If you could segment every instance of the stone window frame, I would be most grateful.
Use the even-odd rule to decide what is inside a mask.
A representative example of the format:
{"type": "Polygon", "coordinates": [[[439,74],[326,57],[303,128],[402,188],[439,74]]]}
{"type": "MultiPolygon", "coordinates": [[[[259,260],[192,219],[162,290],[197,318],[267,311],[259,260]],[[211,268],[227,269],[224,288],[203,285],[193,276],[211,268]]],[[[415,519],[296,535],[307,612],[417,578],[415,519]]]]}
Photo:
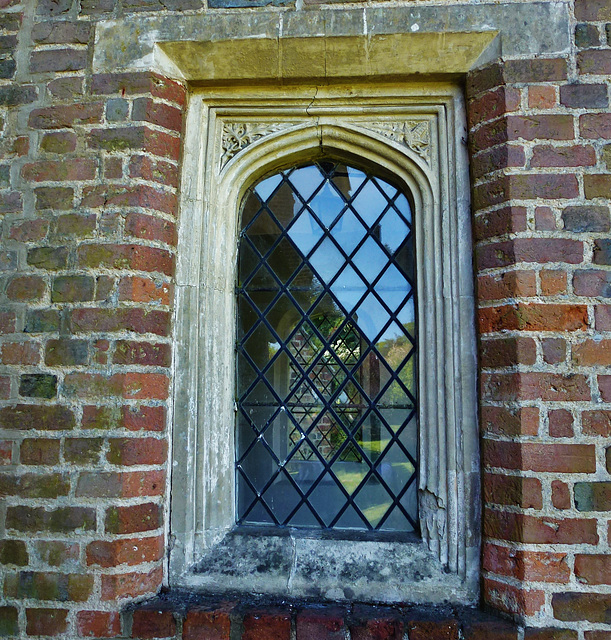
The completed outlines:
{"type": "MultiPolygon", "coordinates": [[[[407,580],[387,595],[382,584],[367,590],[372,600],[476,603],[479,579],[479,465],[476,397],[476,351],[468,167],[464,102],[460,86],[450,83],[411,84],[406,82],[389,84],[229,87],[194,89],[190,97],[185,135],[176,292],[171,530],[173,541],[168,574],[172,586],[218,591],[223,588],[192,569],[205,551],[219,544],[235,523],[234,408],[235,281],[238,239],[238,207],[247,189],[265,176],[289,166],[326,155],[370,167],[402,184],[413,196],[417,270],[420,365],[420,445],[419,512],[423,542],[382,542],[403,550],[407,557],[426,556],[431,575],[416,584],[407,580]]],[[[330,587],[327,594],[342,599],[342,592],[330,587]]]]}

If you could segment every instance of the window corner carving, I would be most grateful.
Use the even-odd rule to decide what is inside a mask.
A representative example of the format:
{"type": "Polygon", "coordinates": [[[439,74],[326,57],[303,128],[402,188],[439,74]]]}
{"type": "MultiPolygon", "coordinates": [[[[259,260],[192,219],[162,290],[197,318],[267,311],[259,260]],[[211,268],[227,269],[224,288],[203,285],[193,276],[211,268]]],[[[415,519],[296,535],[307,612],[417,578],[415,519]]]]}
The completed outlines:
{"type": "Polygon", "coordinates": [[[224,122],[222,128],[222,154],[220,160],[220,170],[238,153],[254,142],[264,137],[292,126],[292,123],[256,122],[224,122]]]}

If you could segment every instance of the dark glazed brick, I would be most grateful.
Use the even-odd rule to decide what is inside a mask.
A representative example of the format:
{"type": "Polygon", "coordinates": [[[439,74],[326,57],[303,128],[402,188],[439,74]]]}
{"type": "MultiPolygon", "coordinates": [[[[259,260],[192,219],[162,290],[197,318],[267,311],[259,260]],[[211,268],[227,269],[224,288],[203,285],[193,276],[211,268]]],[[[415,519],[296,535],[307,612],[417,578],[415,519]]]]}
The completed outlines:
{"type": "MultiPolygon", "coordinates": [[[[611,482],[577,482],[574,486],[575,502],[577,510],[582,512],[593,511],[607,511],[611,510],[611,482]]],[[[609,613],[611,617],[611,609],[609,613]]]]}
{"type": "Polygon", "coordinates": [[[30,69],[31,73],[74,71],[80,70],[85,68],[87,61],[87,52],[83,50],[71,49],[65,49],[63,50],[37,51],[33,53],[30,58],[30,69]]]}
{"type": "Polygon", "coordinates": [[[72,0],[39,0],[37,7],[37,14],[44,16],[57,16],[69,12],[72,5],[72,0]]]}
{"type": "Polygon", "coordinates": [[[578,48],[587,48],[593,46],[599,46],[600,40],[598,29],[595,25],[587,24],[577,24],[575,28],[575,43],[578,48]]]}
{"type": "Polygon", "coordinates": [[[60,327],[60,316],[58,311],[54,310],[43,309],[43,310],[27,311],[24,332],[29,333],[50,333],[58,331],[60,327]]]}
{"type": "Polygon", "coordinates": [[[611,624],[611,594],[581,593],[568,592],[570,593],[564,593],[554,594],[552,598],[552,606],[555,618],[559,620],[568,621],[581,621],[585,620],[596,623],[611,624]]]}
{"type": "Polygon", "coordinates": [[[94,289],[95,283],[93,277],[89,276],[61,276],[54,279],[51,295],[51,300],[53,303],[64,302],[79,302],[92,300],[94,295],[94,289]]]}
{"type": "Polygon", "coordinates": [[[19,390],[19,395],[26,397],[34,397],[50,399],[54,397],[57,393],[57,376],[49,374],[25,374],[21,376],[19,390]]]}
{"type": "Polygon", "coordinates": [[[55,533],[67,533],[76,532],[80,530],[87,531],[95,530],[96,522],[96,516],[95,509],[82,507],[63,507],[48,511],[41,507],[16,506],[7,508],[6,523],[7,529],[13,529],[24,532],[34,532],[47,531],[55,533]]]}
{"type": "Polygon", "coordinates": [[[604,206],[585,205],[583,206],[573,206],[565,208],[562,214],[565,230],[577,233],[590,232],[606,232],[611,230],[609,208],[604,206]]]}
{"type": "Polygon", "coordinates": [[[10,79],[14,76],[16,69],[16,62],[12,59],[8,59],[4,60],[0,60],[0,79],[10,79]]]}
{"type": "Polygon", "coordinates": [[[174,637],[176,630],[176,622],[172,612],[168,610],[140,609],[133,612],[132,632],[132,636],[144,640],[174,637]]]}
{"type": "Polygon", "coordinates": [[[567,65],[566,60],[558,58],[548,59],[540,58],[536,59],[510,60],[505,63],[504,74],[506,83],[525,83],[550,82],[566,80],[567,76],[567,65]]]}
{"type": "Polygon", "coordinates": [[[61,269],[67,266],[68,250],[66,247],[42,247],[29,250],[27,256],[27,264],[41,269],[54,270],[61,269]]]}
{"type": "Polygon", "coordinates": [[[40,405],[18,404],[17,406],[0,408],[0,429],[13,429],[28,430],[32,429],[43,430],[69,430],[74,428],[75,424],[74,414],[66,407],[58,405],[40,405]]]}
{"type": "Polygon", "coordinates": [[[56,22],[42,22],[35,24],[32,33],[33,41],[48,44],[87,44],[91,30],[90,24],[85,22],[60,21],[56,22]]]}
{"type": "Polygon", "coordinates": [[[17,607],[9,606],[0,606],[0,637],[12,636],[16,636],[19,634],[18,613],[17,607]]]}
{"type": "Polygon", "coordinates": [[[27,618],[26,632],[28,635],[41,636],[39,635],[50,636],[56,636],[64,633],[67,629],[67,617],[68,611],[59,609],[26,609],[26,620],[27,618]]]}
{"type": "Polygon", "coordinates": [[[35,101],[37,97],[37,89],[32,86],[18,86],[4,86],[0,87],[0,106],[15,106],[23,104],[28,104],[35,101]]]}
{"type": "Polygon", "coordinates": [[[611,265],[611,239],[596,239],[594,245],[593,263],[597,264],[606,265],[611,265]]]}
{"type": "Polygon", "coordinates": [[[296,617],[296,634],[297,640],[342,640],[345,638],[344,619],[344,611],[340,609],[328,607],[329,608],[311,609],[306,609],[299,612],[296,617]]]}
{"type": "Polygon", "coordinates": [[[569,84],[560,87],[560,101],[564,106],[572,108],[604,108],[608,106],[607,86],[603,84],[569,84]]]}
{"type": "Polygon", "coordinates": [[[230,634],[230,624],[229,609],[221,607],[215,610],[205,610],[195,609],[188,612],[183,625],[183,640],[217,640],[229,640],[230,634]]]}
{"type": "Polygon", "coordinates": [[[587,21],[604,21],[611,20],[611,6],[607,0],[575,0],[575,15],[578,20],[587,21]]]}
{"type": "Polygon", "coordinates": [[[88,358],[88,343],[84,340],[73,340],[65,338],[57,340],[49,340],[46,346],[45,359],[45,364],[52,366],[75,366],[87,364],[88,358]]]}
{"type": "MultiPolygon", "coordinates": [[[[25,543],[19,540],[2,540],[0,543],[0,564],[11,564],[19,566],[24,566],[28,564],[28,555],[25,543]]],[[[1,611],[0,609],[0,622],[1,620],[1,611]]]]}

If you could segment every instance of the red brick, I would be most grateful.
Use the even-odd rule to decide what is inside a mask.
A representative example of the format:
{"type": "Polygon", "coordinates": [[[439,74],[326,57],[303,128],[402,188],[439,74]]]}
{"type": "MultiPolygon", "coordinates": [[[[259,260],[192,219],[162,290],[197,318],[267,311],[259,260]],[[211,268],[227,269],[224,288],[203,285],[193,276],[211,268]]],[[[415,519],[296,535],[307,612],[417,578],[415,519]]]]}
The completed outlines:
{"type": "Polygon", "coordinates": [[[556,147],[548,146],[538,146],[533,149],[533,155],[531,161],[531,167],[571,167],[592,166],[596,165],[596,154],[593,147],[575,145],[573,146],[556,147]]]}
{"type": "Polygon", "coordinates": [[[48,220],[35,219],[37,220],[31,220],[17,221],[11,224],[9,235],[10,238],[19,242],[33,242],[31,243],[39,242],[45,238],[48,232],[49,224],[48,220]]]}
{"type": "Polygon", "coordinates": [[[506,187],[506,197],[513,199],[536,199],[540,198],[549,199],[569,199],[578,197],[579,193],[579,188],[577,177],[568,173],[556,174],[518,174],[505,177],[506,187]]]}
{"type": "Polygon", "coordinates": [[[589,21],[611,21],[611,8],[606,0],[575,0],[575,15],[578,20],[589,21]]]}
{"type": "Polygon", "coordinates": [[[552,82],[566,80],[567,76],[567,63],[565,59],[559,58],[528,58],[530,59],[511,60],[505,61],[504,71],[504,75],[506,83],[525,83],[552,82]]]}
{"type": "Polygon", "coordinates": [[[32,33],[32,39],[36,42],[47,44],[88,44],[91,28],[89,23],[65,21],[58,21],[56,22],[40,22],[35,24],[32,33]]]}
{"type": "MultiPolygon", "coordinates": [[[[90,103],[88,104],[78,104],[55,106],[47,107],[33,110],[30,114],[28,123],[31,128],[36,129],[61,129],[70,128],[76,125],[95,124],[101,122],[103,117],[104,103],[90,103]]],[[[72,134],[69,139],[74,140],[74,135],[72,134]]]]}
{"type": "Polygon", "coordinates": [[[105,523],[105,531],[112,534],[130,534],[158,529],[163,524],[161,507],[158,504],[149,502],[143,504],[128,506],[115,506],[107,508],[105,523]]]}
{"type": "Polygon", "coordinates": [[[345,636],[344,621],[344,614],[343,610],[329,607],[318,609],[304,609],[297,613],[296,620],[296,634],[297,640],[344,640],[345,636]]]}
{"type": "Polygon", "coordinates": [[[591,396],[587,376],[579,374],[557,374],[535,372],[531,373],[483,374],[482,379],[485,397],[498,401],[519,400],[567,401],[590,400],[591,396]]]}
{"type": "Polygon", "coordinates": [[[172,222],[151,216],[133,212],[126,215],[125,230],[127,236],[166,243],[171,246],[175,246],[177,242],[177,232],[176,225],[172,222]]]}
{"type": "Polygon", "coordinates": [[[159,303],[165,305],[169,305],[173,297],[173,288],[170,283],[162,282],[143,277],[133,276],[123,277],[119,285],[119,301],[126,301],[152,303],[159,303]]]}
{"type": "Polygon", "coordinates": [[[496,618],[492,619],[478,619],[482,616],[480,613],[474,620],[463,623],[463,635],[465,640],[489,640],[493,638],[495,640],[518,640],[518,629],[516,624],[509,621],[496,618]]]}
{"type": "Polygon", "coordinates": [[[483,440],[483,462],[493,467],[560,473],[594,473],[596,469],[596,450],[594,445],[584,444],[546,444],[483,440]]]}
{"type": "Polygon", "coordinates": [[[21,365],[34,365],[39,363],[40,359],[40,344],[33,342],[7,342],[0,345],[0,363],[6,365],[18,364],[21,365]]]}
{"type": "Polygon", "coordinates": [[[141,406],[137,407],[131,405],[123,407],[123,424],[124,428],[135,431],[139,430],[156,431],[164,431],[166,424],[166,416],[165,407],[161,406],[147,407],[149,406],[141,406]]]}
{"type": "Polygon", "coordinates": [[[588,326],[588,314],[586,305],[550,304],[533,304],[519,303],[515,304],[482,308],[478,310],[478,319],[480,333],[494,332],[511,330],[528,331],[569,331],[586,330],[588,326]]]}
{"type": "Polygon", "coordinates": [[[609,619],[609,609],[611,606],[611,594],[563,592],[552,595],[552,606],[555,619],[566,621],[581,621],[586,620],[590,622],[607,624],[609,619]]]}
{"type": "Polygon", "coordinates": [[[407,636],[410,640],[458,640],[460,636],[459,630],[456,620],[447,620],[441,619],[439,620],[409,620],[406,622],[407,636]]]}
{"type": "Polygon", "coordinates": [[[156,102],[151,99],[142,97],[134,100],[132,111],[132,121],[145,121],[176,132],[181,133],[182,129],[182,111],[167,104],[156,102]]]}
{"type": "Polygon", "coordinates": [[[172,611],[165,610],[143,609],[138,609],[133,612],[132,636],[143,639],[175,637],[176,632],[176,622],[172,611]]]}
{"type": "Polygon", "coordinates": [[[179,174],[177,165],[171,163],[166,161],[146,156],[139,156],[138,155],[130,157],[129,170],[129,175],[133,178],[142,178],[148,181],[156,182],[163,185],[177,188],[179,185],[179,174]]]}
{"type": "Polygon", "coordinates": [[[581,116],[579,121],[581,133],[584,138],[599,139],[597,138],[611,139],[611,114],[607,113],[599,113],[597,114],[585,114],[581,116]]]}
{"type": "Polygon", "coordinates": [[[42,405],[18,404],[13,406],[3,407],[0,411],[0,429],[43,430],[66,430],[73,429],[75,424],[74,415],[71,410],[64,406],[58,405],[42,405]]]}
{"type": "Polygon", "coordinates": [[[508,140],[516,140],[520,139],[531,140],[540,139],[563,140],[569,140],[574,138],[574,124],[573,117],[568,115],[564,115],[548,114],[550,115],[514,116],[507,116],[508,140]]]}
{"type": "Polygon", "coordinates": [[[471,162],[471,170],[472,176],[476,179],[491,173],[510,167],[524,167],[526,163],[526,155],[523,147],[519,145],[500,145],[492,148],[483,150],[472,157],[471,162]]]}
{"type": "Polygon", "coordinates": [[[555,508],[562,510],[571,508],[571,501],[569,488],[567,484],[559,480],[555,480],[551,482],[552,496],[552,503],[555,508]]]}
{"type": "Polygon", "coordinates": [[[20,449],[20,460],[22,464],[31,465],[53,465],[59,463],[60,443],[60,439],[29,438],[22,441],[20,449]]]}
{"type": "Polygon", "coordinates": [[[528,104],[529,108],[543,110],[552,108],[556,106],[558,100],[556,87],[553,85],[532,85],[528,87],[528,104]]]}
{"type": "Polygon", "coordinates": [[[21,175],[24,180],[36,182],[48,181],[52,182],[79,181],[91,180],[95,178],[96,172],[96,161],[92,158],[71,158],[69,162],[60,161],[42,160],[26,164],[21,168],[21,175]]]}
{"type": "Polygon", "coordinates": [[[537,435],[539,427],[539,411],[537,407],[527,407],[517,408],[486,406],[481,407],[482,432],[490,434],[501,435],[510,437],[522,435],[537,435]]]}
{"type": "Polygon", "coordinates": [[[541,344],[543,359],[546,364],[561,364],[565,362],[566,356],[566,340],[563,338],[541,338],[541,344]]]}
{"type": "Polygon", "coordinates": [[[585,435],[607,437],[611,437],[611,410],[595,410],[591,411],[584,411],[582,414],[582,430],[585,435]]]}
{"type": "Polygon", "coordinates": [[[97,185],[83,188],[82,207],[95,208],[118,207],[141,207],[159,211],[176,217],[178,209],[178,200],[176,194],[156,189],[148,185],[137,185],[129,186],[111,184],[107,185],[97,185]]]}
{"type": "Polygon", "coordinates": [[[0,311],[0,333],[4,334],[15,333],[16,315],[14,311],[0,311]]]}
{"type": "Polygon", "coordinates": [[[153,471],[137,471],[129,473],[99,472],[82,472],[79,476],[76,489],[76,497],[105,497],[109,498],[116,497],[151,497],[162,495],[165,489],[165,475],[163,471],[157,470],[153,471]]]}
{"type": "Polygon", "coordinates": [[[139,341],[129,341],[124,340],[117,341],[113,361],[116,364],[129,364],[144,366],[168,367],[171,363],[171,345],[163,343],[154,343],[139,341]]]}
{"type": "Polygon", "coordinates": [[[579,581],[588,584],[611,584],[611,556],[600,554],[587,554],[577,554],[575,557],[575,574],[579,581]]]}
{"type": "Polygon", "coordinates": [[[555,230],[557,227],[556,219],[553,210],[548,207],[535,207],[535,229],[539,231],[542,230],[555,230]]]}
{"type": "Polygon", "coordinates": [[[467,76],[467,81],[466,88],[469,101],[474,96],[482,92],[487,91],[496,87],[504,84],[503,72],[503,68],[500,63],[496,62],[485,67],[470,72],[467,76]]]}
{"type": "Polygon", "coordinates": [[[572,264],[580,264],[583,260],[583,244],[580,240],[545,238],[519,238],[512,240],[477,246],[477,262],[480,269],[505,266],[520,263],[532,262],[537,263],[560,262],[572,264]]]}
{"type": "Polygon", "coordinates": [[[47,133],[43,136],[40,143],[40,149],[48,153],[54,153],[61,154],[74,152],[76,150],[77,140],[77,135],[73,132],[69,132],[64,131],[60,132],[47,133]]]}
{"type": "Polygon", "coordinates": [[[567,274],[565,271],[555,270],[543,270],[538,274],[540,275],[541,289],[542,294],[548,296],[553,296],[566,293],[567,287],[567,274]]]}
{"type": "Polygon", "coordinates": [[[160,560],[164,554],[164,540],[163,535],[151,538],[136,538],[111,541],[95,541],[88,544],[86,550],[87,565],[96,565],[107,568],[125,564],[130,565],[136,565],[160,560]]]}
{"type": "Polygon", "coordinates": [[[140,334],[152,333],[164,336],[169,335],[170,330],[171,314],[164,311],[150,311],[138,308],[102,309],[74,309],[71,313],[70,318],[71,328],[74,333],[129,331],[140,334]]]}
{"type": "Polygon", "coordinates": [[[113,638],[121,635],[120,615],[118,612],[96,611],[78,611],[76,615],[76,621],[77,631],[79,635],[84,637],[105,638],[113,638]]]}
{"type": "Polygon", "coordinates": [[[37,608],[26,608],[26,633],[31,636],[57,636],[67,631],[68,627],[67,617],[68,611],[63,609],[37,608]]]}
{"type": "Polygon", "coordinates": [[[512,336],[482,340],[480,343],[480,363],[483,368],[494,368],[512,366],[516,364],[534,364],[536,361],[536,344],[533,338],[529,338],[520,336],[512,336]]]}
{"type": "Polygon", "coordinates": [[[611,74],[611,50],[607,49],[588,49],[577,53],[577,62],[579,73],[585,75],[607,75],[611,74]]]}
{"type": "Polygon", "coordinates": [[[526,270],[513,270],[502,273],[498,273],[478,276],[478,298],[481,300],[503,300],[507,298],[535,296],[537,292],[536,285],[536,275],[534,271],[526,270]]]}
{"type": "Polygon", "coordinates": [[[585,640],[611,640],[611,631],[585,631],[584,636],[585,640]]]}
{"type": "Polygon", "coordinates": [[[42,50],[32,52],[30,56],[30,61],[29,68],[31,73],[54,72],[75,71],[80,70],[85,68],[87,63],[87,51],[81,49],[68,48],[64,49],[42,50]]]}
{"type": "Polygon", "coordinates": [[[229,640],[230,636],[230,620],[228,608],[221,607],[216,610],[210,610],[194,609],[188,612],[183,625],[183,640],[200,640],[205,637],[208,640],[229,640]]]}
{"type": "Polygon", "coordinates": [[[5,466],[13,464],[13,441],[9,440],[0,440],[0,466],[5,466]]]}
{"type": "Polygon", "coordinates": [[[291,636],[291,613],[270,609],[258,611],[251,611],[245,614],[243,618],[243,628],[241,640],[290,640],[291,636]]]}
{"type": "Polygon", "coordinates": [[[573,361],[580,366],[611,366],[611,340],[607,339],[602,340],[587,340],[581,343],[573,344],[572,351],[573,361]]]}
{"type": "Polygon", "coordinates": [[[489,578],[484,578],[483,589],[483,595],[485,603],[500,611],[510,614],[514,614],[532,616],[542,609],[545,603],[545,593],[539,590],[524,589],[493,580],[489,578]]]}
{"type": "Polygon", "coordinates": [[[590,544],[594,545],[598,544],[597,523],[596,519],[562,518],[558,519],[505,512],[490,509],[486,509],[484,517],[484,529],[485,535],[491,538],[510,541],[537,544],[590,544]]]}
{"type": "Polygon", "coordinates": [[[101,592],[101,596],[103,601],[115,600],[123,598],[135,598],[147,594],[152,594],[156,592],[161,585],[163,576],[163,570],[161,566],[148,573],[133,573],[106,575],[101,576],[102,583],[101,592]]]}
{"type": "Polygon", "coordinates": [[[158,465],[162,464],[166,461],[167,453],[167,441],[154,438],[136,438],[117,438],[109,439],[109,450],[107,454],[107,459],[111,464],[128,466],[135,465],[158,465]]]}
{"type": "Polygon", "coordinates": [[[608,199],[611,198],[611,174],[586,174],[584,177],[584,188],[585,194],[587,199],[604,198],[608,199]]]}
{"type": "Polygon", "coordinates": [[[599,391],[604,402],[611,402],[611,375],[598,375],[598,381],[599,391]]]}
{"type": "Polygon", "coordinates": [[[579,270],[575,271],[573,281],[574,292],[578,295],[589,296],[598,296],[611,298],[611,272],[607,271],[597,270],[589,269],[591,270],[579,270]]]}
{"type": "Polygon", "coordinates": [[[57,217],[54,235],[59,238],[70,237],[76,237],[80,238],[91,237],[94,233],[96,228],[97,222],[95,215],[65,214],[57,217]]]}
{"type": "Polygon", "coordinates": [[[488,544],[484,544],[483,565],[484,570],[500,575],[506,576],[529,582],[542,582],[565,583],[569,581],[571,572],[566,560],[566,553],[558,553],[517,550],[503,546],[488,544]]]}
{"type": "Polygon", "coordinates": [[[170,276],[174,274],[174,256],[167,251],[159,248],[137,245],[89,244],[78,247],[77,257],[78,263],[81,267],[92,268],[104,267],[114,269],[129,269],[153,272],[157,271],[170,276]]]}
{"type": "Polygon", "coordinates": [[[527,508],[542,509],[542,491],[540,479],[517,476],[508,476],[500,474],[483,473],[483,492],[485,502],[489,504],[509,505],[527,508]]]}
{"type": "Polygon", "coordinates": [[[32,301],[40,299],[45,291],[46,283],[42,277],[38,276],[18,276],[11,279],[8,284],[6,290],[6,295],[9,300],[17,302],[21,302],[32,301]]]}
{"type": "Polygon", "coordinates": [[[573,416],[568,410],[562,409],[556,409],[548,411],[549,433],[551,437],[571,437],[574,435],[573,424],[573,416]]]}
{"type": "Polygon", "coordinates": [[[474,231],[477,240],[481,240],[527,230],[527,211],[525,207],[503,207],[503,208],[487,213],[475,216],[474,231]]]}

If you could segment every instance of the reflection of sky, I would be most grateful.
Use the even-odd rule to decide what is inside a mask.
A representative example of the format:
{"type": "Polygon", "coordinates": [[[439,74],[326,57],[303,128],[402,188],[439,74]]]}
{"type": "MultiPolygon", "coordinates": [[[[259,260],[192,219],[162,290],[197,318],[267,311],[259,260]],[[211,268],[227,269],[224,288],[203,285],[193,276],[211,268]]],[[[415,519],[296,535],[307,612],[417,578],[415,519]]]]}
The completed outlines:
{"type": "MultiPolygon", "coordinates": [[[[323,177],[315,165],[295,169],[289,176],[289,180],[321,223],[307,209],[302,210],[303,202],[295,197],[294,214],[298,217],[288,231],[288,236],[317,272],[327,286],[339,272],[338,277],[329,288],[348,313],[355,311],[358,325],[369,340],[374,340],[391,318],[374,293],[370,293],[359,303],[368,287],[388,264],[389,259],[373,237],[369,237],[355,253],[356,248],[368,232],[350,209],[346,210],[334,226],[329,228],[346,206],[344,199],[327,180],[317,193],[323,177]],[[326,230],[351,259],[353,266],[347,265],[343,256],[328,236],[312,253],[314,246],[323,236],[326,230]]],[[[388,201],[380,189],[391,199],[398,193],[396,188],[378,178],[377,185],[371,180],[366,183],[351,203],[367,226],[372,226],[388,206],[388,201]]],[[[394,265],[389,265],[376,285],[375,292],[392,312],[396,312],[411,288],[407,280],[394,265]]],[[[395,252],[409,233],[408,225],[391,206],[384,214],[373,232],[391,254],[395,252]]],[[[342,178],[341,189],[349,198],[367,178],[361,171],[348,167],[348,178],[342,178]]],[[[255,190],[263,200],[267,200],[281,181],[281,176],[275,175],[258,184],[255,190]]],[[[412,297],[398,315],[399,322],[404,325],[414,322],[414,302],[412,297]]],[[[411,222],[411,212],[407,200],[402,193],[395,198],[395,206],[407,220],[411,222]]],[[[377,341],[389,340],[404,334],[394,320],[377,341]]]]}

